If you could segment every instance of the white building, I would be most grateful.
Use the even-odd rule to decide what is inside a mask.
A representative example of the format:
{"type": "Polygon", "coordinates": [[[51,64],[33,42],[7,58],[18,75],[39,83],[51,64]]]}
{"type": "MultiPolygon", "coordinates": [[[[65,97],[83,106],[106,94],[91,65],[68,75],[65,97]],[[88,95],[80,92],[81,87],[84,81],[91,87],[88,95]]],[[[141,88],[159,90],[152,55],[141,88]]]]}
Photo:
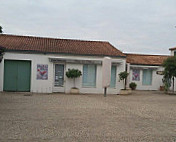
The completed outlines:
{"type": "MultiPolygon", "coordinates": [[[[72,79],[67,78],[65,74],[68,69],[78,69],[82,72],[82,76],[76,79],[76,87],[79,88],[80,93],[96,93],[103,94],[102,79],[102,64],[103,58],[108,56],[112,59],[111,72],[111,84],[108,90],[108,94],[118,94],[123,87],[123,83],[119,81],[119,73],[127,70],[129,74],[127,81],[127,87],[129,83],[134,82],[137,84],[137,90],[159,90],[163,84],[162,80],[163,76],[161,74],[163,70],[161,63],[170,56],[153,55],[131,54],[124,54],[113,46],[108,42],[96,41],[72,40],[66,39],[60,39],[48,38],[25,36],[19,36],[0,34],[0,91],[7,91],[47,93],[60,92],[65,93],[69,93],[74,84],[72,79]]],[[[176,47],[171,49],[171,56],[176,55],[176,47]]]]}
{"type": "Polygon", "coordinates": [[[129,84],[129,83],[134,82],[137,84],[137,90],[160,90],[160,86],[163,86],[163,82],[162,81],[163,77],[162,72],[164,69],[161,65],[162,65],[163,61],[169,57],[169,56],[156,55],[152,55],[134,54],[126,54],[127,56],[127,66],[129,74],[128,81],[128,86],[129,84]]]}
{"type": "Polygon", "coordinates": [[[176,56],[176,47],[171,48],[169,49],[171,52],[171,56],[176,56]]]}
{"type": "Polygon", "coordinates": [[[83,75],[79,78],[76,79],[76,87],[80,89],[80,93],[103,93],[102,82],[102,61],[105,56],[112,57],[111,84],[108,90],[108,94],[117,94],[123,87],[123,83],[118,81],[118,74],[123,71],[125,71],[126,60],[126,56],[124,54],[107,42],[93,41],[71,40],[67,39],[59,39],[47,38],[24,36],[19,36],[0,34],[0,52],[3,57],[0,63],[0,91],[19,91],[45,93],[60,92],[69,93],[71,88],[73,87],[73,79],[68,79],[65,75],[66,71],[70,68],[79,69],[83,75]]]}

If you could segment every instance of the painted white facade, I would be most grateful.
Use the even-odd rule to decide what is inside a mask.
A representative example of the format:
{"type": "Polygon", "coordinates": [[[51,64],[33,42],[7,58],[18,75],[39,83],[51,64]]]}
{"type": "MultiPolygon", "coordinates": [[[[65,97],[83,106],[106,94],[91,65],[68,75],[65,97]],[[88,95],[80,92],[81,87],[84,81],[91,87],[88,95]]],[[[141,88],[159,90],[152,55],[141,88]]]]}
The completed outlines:
{"type": "MultiPolygon", "coordinates": [[[[0,64],[0,91],[3,91],[4,71],[4,60],[27,60],[31,61],[31,86],[30,90],[31,92],[40,93],[45,93],[60,92],[69,93],[71,88],[73,87],[73,79],[68,79],[65,75],[64,78],[64,87],[54,87],[54,64],[65,64],[64,68],[65,68],[64,74],[70,68],[79,69],[82,73],[83,71],[83,64],[79,64],[63,62],[50,62],[49,58],[65,59],[74,60],[87,60],[102,61],[104,57],[90,56],[72,56],[64,55],[44,54],[28,54],[18,53],[6,52],[4,53],[2,62],[0,64]],[[37,64],[47,64],[48,66],[48,80],[37,80],[37,64]]],[[[96,73],[96,87],[94,88],[86,88],[82,86],[82,75],[81,77],[76,79],[76,87],[80,89],[80,93],[96,93],[103,94],[102,81],[102,65],[98,63],[96,73]]],[[[108,88],[107,91],[108,94],[117,94],[123,87],[123,83],[119,82],[118,75],[120,72],[125,71],[126,58],[112,58],[112,62],[117,64],[117,68],[116,77],[117,75],[116,84],[116,88],[108,88]]]]}
{"type": "Polygon", "coordinates": [[[129,75],[129,83],[134,82],[137,84],[137,88],[135,89],[140,90],[159,90],[161,85],[162,87],[163,85],[163,81],[162,83],[163,75],[159,75],[155,72],[159,71],[163,71],[164,69],[163,67],[159,66],[150,66],[136,65],[132,65],[128,64],[128,65],[130,69],[129,72],[130,70],[129,75]],[[151,69],[152,71],[152,81],[151,85],[143,85],[143,69],[151,69]],[[140,71],[140,80],[138,81],[133,80],[132,77],[133,73],[133,69],[139,69],[140,71]]]}
{"type": "Polygon", "coordinates": [[[171,50],[171,56],[174,56],[174,52],[176,51],[176,48],[175,50],[171,50]]]}

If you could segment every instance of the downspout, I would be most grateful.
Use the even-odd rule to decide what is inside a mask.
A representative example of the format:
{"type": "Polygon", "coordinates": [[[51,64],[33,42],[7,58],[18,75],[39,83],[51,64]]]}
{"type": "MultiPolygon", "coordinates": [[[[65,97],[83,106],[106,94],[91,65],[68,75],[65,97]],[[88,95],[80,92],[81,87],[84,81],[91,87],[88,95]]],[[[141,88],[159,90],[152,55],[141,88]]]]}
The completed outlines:
{"type": "Polygon", "coordinates": [[[173,93],[174,91],[174,76],[173,78],[173,93]]]}
{"type": "Polygon", "coordinates": [[[125,82],[126,88],[128,89],[129,88],[130,78],[130,63],[126,63],[126,72],[129,74],[125,82]]]}
{"type": "Polygon", "coordinates": [[[0,48],[0,64],[1,62],[2,61],[5,50],[5,48],[1,47],[0,48]]]}

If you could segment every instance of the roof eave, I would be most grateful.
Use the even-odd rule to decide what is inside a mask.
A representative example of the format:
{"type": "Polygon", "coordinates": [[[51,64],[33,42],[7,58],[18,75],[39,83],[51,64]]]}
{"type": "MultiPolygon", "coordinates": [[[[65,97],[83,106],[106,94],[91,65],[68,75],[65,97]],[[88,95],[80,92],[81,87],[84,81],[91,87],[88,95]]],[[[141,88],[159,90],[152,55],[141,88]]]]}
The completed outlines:
{"type": "Polygon", "coordinates": [[[126,58],[126,56],[116,55],[111,55],[101,54],[103,55],[97,54],[81,54],[71,53],[57,52],[47,52],[32,50],[18,50],[6,49],[5,52],[15,52],[28,53],[43,54],[55,54],[68,55],[83,56],[97,56],[102,57],[106,56],[120,58],[126,58]]]}
{"type": "Polygon", "coordinates": [[[162,64],[143,64],[131,63],[127,62],[130,63],[128,64],[135,65],[148,66],[162,66],[162,64]]]}
{"type": "Polygon", "coordinates": [[[176,47],[172,47],[168,49],[170,50],[173,51],[171,50],[176,50],[176,47]]]}

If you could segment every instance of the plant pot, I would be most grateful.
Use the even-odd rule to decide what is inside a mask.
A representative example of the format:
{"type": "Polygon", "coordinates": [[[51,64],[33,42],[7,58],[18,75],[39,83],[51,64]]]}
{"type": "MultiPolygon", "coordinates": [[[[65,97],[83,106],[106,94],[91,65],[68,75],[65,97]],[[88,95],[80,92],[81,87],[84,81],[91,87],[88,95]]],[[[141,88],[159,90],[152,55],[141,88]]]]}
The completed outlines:
{"type": "Polygon", "coordinates": [[[79,89],[77,88],[71,88],[70,93],[73,94],[79,94],[79,89]]]}
{"type": "Polygon", "coordinates": [[[160,86],[160,91],[164,91],[164,86],[160,86]]]}
{"type": "Polygon", "coordinates": [[[133,87],[130,89],[135,90],[136,90],[136,87],[133,87]]]}
{"type": "Polygon", "coordinates": [[[131,89],[125,89],[127,90],[121,89],[120,91],[120,95],[126,95],[131,94],[131,89]]]}

